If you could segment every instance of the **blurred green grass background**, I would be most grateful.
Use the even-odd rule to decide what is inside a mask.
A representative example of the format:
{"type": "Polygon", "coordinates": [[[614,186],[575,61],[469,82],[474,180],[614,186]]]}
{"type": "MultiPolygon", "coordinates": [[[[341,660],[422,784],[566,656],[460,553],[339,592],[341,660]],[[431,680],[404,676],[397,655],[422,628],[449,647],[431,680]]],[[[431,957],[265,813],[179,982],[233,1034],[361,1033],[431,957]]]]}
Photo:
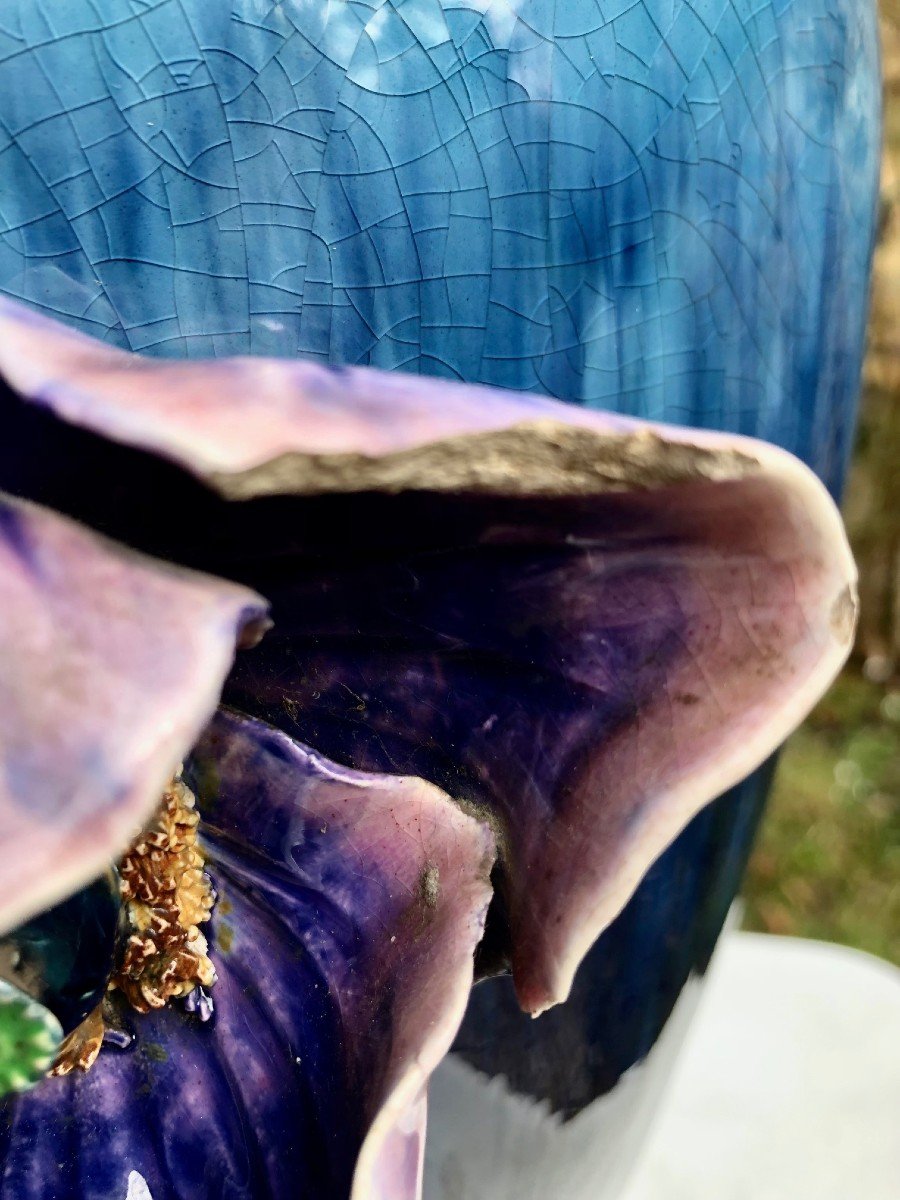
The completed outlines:
{"type": "Polygon", "coordinates": [[[744,928],[841,942],[900,963],[900,689],[872,682],[855,665],[848,669],[783,751],[768,808],[744,884],[744,928]]]}

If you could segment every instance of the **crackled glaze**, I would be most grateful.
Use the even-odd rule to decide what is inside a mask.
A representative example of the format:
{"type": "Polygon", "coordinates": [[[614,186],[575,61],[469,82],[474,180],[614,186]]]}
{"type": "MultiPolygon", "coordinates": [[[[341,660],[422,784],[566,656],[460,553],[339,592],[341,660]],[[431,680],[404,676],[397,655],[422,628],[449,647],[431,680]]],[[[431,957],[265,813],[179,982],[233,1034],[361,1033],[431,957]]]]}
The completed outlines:
{"type": "Polygon", "coordinates": [[[838,0],[825,11],[811,0],[617,3],[609,0],[321,0],[96,0],[59,6],[48,0],[2,0],[0,21],[0,289],[124,347],[165,355],[273,353],[395,368],[535,390],[632,414],[755,433],[814,458],[833,480],[846,451],[861,342],[877,162],[874,22],[868,5],[838,0]]]}

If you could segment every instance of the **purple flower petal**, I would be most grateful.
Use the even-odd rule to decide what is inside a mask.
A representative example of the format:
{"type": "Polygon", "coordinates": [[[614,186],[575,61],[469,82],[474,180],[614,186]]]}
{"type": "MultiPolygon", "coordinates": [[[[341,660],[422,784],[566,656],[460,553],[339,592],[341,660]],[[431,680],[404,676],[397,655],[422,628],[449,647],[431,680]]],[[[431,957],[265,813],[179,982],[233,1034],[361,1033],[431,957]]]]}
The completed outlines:
{"type": "MultiPolygon", "coordinates": [[[[626,902],[647,868],[697,811],[759,764],[807,713],[849,651],[855,614],[854,568],[835,506],[814,476],[787,453],[749,439],[644,424],[531,396],[358,369],[339,371],[288,361],[150,362],[101,345],[7,303],[2,309],[0,371],[57,430],[92,430],[91,451],[110,473],[122,455],[183,493],[182,510],[137,515],[153,550],[249,583],[271,599],[277,628],[256,651],[240,659],[225,691],[229,700],[359,769],[418,774],[493,816],[501,837],[502,955],[511,959],[520,1000],[532,1012],[565,998],[583,953],[626,902]],[[257,498],[238,506],[185,483],[185,470],[229,498],[257,498]]],[[[56,500],[81,511],[87,489],[75,475],[56,500]]],[[[115,532],[131,537],[128,513],[115,532]]]]}
{"type": "Polygon", "coordinates": [[[238,639],[264,617],[265,604],[248,589],[146,559],[44,509],[0,493],[0,838],[3,844],[3,870],[0,874],[0,922],[7,928],[72,891],[105,868],[130,840],[215,708],[238,639]]]}
{"type": "Polygon", "coordinates": [[[273,634],[237,663],[224,691],[228,702],[303,736],[325,753],[366,769],[421,774],[460,799],[492,812],[499,825],[509,954],[520,1002],[534,1012],[566,997],[579,961],[623,906],[647,869],[697,811],[756,767],[800,721],[840,667],[851,643],[854,616],[853,567],[831,502],[807,470],[773,457],[758,473],[728,482],[697,481],[674,487],[572,500],[505,501],[465,497],[366,497],[301,505],[292,510],[295,563],[288,571],[278,553],[253,565],[252,580],[273,601],[273,634]]]}
{"type": "Polygon", "coordinates": [[[426,1079],[449,1046],[464,1009],[490,891],[487,877],[494,851],[490,833],[431,786],[419,780],[365,776],[337,766],[265,726],[223,712],[205,734],[189,767],[204,814],[205,843],[219,900],[212,920],[212,956],[219,974],[210,1020],[170,1008],[133,1019],[138,1037],[130,1051],[104,1051],[89,1075],[46,1081],[28,1095],[7,1102],[7,1145],[0,1195],[5,1200],[124,1200],[135,1172],[154,1200],[265,1200],[307,1195],[326,1200],[415,1200],[420,1178],[426,1079]]]}

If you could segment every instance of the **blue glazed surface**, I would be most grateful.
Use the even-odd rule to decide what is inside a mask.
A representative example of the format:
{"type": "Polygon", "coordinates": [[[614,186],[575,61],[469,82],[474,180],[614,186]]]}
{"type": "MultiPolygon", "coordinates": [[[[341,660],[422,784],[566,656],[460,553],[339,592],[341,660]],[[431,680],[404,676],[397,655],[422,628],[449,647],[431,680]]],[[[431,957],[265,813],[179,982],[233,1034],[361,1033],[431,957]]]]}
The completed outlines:
{"type": "Polygon", "coordinates": [[[274,353],[421,371],[527,389],[652,418],[756,433],[801,453],[836,483],[845,456],[860,357],[879,141],[873,13],[855,0],[835,0],[826,11],[811,0],[616,3],[608,0],[478,0],[335,3],[181,0],[95,0],[60,6],[47,0],[2,0],[0,15],[0,289],[121,345],[158,354],[274,353]]]}
{"type": "MultiPolygon", "coordinates": [[[[750,432],[784,445],[806,459],[836,492],[846,463],[861,357],[879,142],[874,16],[868,5],[836,0],[826,10],[811,0],[608,3],[574,0],[287,4],[101,0],[67,4],[0,1],[0,289],[115,343],[154,354],[299,353],[335,363],[364,363],[547,392],[571,400],[652,418],[750,432]]],[[[570,1113],[645,1053],[687,973],[703,965],[749,845],[762,787],[754,783],[698,820],[666,855],[590,958],[603,979],[604,1038],[615,1066],[553,1096],[570,1113]]],[[[537,1069],[522,1088],[541,1088],[537,1069]]]]}

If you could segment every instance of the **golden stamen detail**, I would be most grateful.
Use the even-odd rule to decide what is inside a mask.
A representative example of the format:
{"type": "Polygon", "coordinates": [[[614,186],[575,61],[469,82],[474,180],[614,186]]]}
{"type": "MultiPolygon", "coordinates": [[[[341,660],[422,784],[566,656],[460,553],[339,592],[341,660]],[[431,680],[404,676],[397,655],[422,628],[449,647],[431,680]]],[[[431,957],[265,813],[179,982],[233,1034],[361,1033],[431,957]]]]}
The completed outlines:
{"type": "Polygon", "coordinates": [[[84,1072],[88,1071],[94,1063],[101,1049],[105,1029],[101,1003],[61,1043],[54,1064],[49,1073],[52,1076],[65,1076],[75,1069],[84,1072]]]}
{"type": "Polygon", "coordinates": [[[110,987],[120,989],[133,1008],[142,1013],[164,1006],[169,999],[186,996],[198,985],[211,986],[217,977],[207,953],[207,941],[198,926],[209,919],[214,903],[213,891],[203,868],[203,858],[196,844],[198,819],[194,796],[181,779],[175,778],[167,788],[154,824],[140,835],[120,863],[121,891],[131,929],[118,971],[112,977],[110,987]]]}
{"type": "MultiPolygon", "coordinates": [[[[193,794],[181,779],[175,776],[164,792],[160,808],[153,821],[136,839],[119,864],[120,890],[128,925],[128,936],[107,990],[119,992],[139,1014],[163,1007],[169,1000],[189,995],[197,986],[210,987],[216,982],[216,972],[209,958],[207,941],[199,926],[209,920],[215,898],[197,842],[198,815],[193,794]]],[[[88,1070],[97,1057],[104,1035],[102,1005],[64,1040],[51,1074],[64,1075],[75,1069],[88,1070]]]]}

